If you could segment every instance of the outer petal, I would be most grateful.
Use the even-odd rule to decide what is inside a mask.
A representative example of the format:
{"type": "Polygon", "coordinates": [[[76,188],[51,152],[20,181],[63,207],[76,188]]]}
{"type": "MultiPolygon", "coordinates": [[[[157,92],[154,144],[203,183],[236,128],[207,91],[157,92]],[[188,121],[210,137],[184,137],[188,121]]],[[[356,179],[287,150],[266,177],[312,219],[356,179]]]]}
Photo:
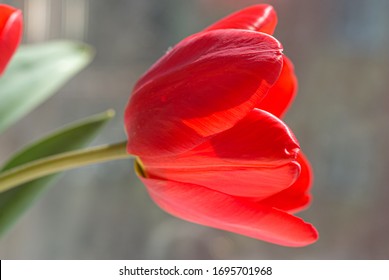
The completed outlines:
{"type": "Polygon", "coordinates": [[[280,118],[284,115],[294,99],[296,95],[298,86],[297,79],[294,72],[294,67],[291,61],[285,56],[283,56],[283,67],[279,78],[277,81],[269,91],[265,98],[260,101],[258,107],[271,113],[280,118]]]}
{"type": "Polygon", "coordinates": [[[140,156],[160,156],[184,152],[204,142],[207,138],[230,128],[247,115],[264,96],[277,79],[282,67],[281,44],[272,37],[266,34],[242,30],[231,30],[217,30],[194,35],[182,41],[156,63],[137,83],[125,113],[125,123],[128,136],[128,152],[140,156]]]}
{"type": "Polygon", "coordinates": [[[277,16],[275,11],[273,7],[269,5],[265,4],[261,4],[245,8],[230,15],[222,19],[210,26],[205,29],[205,31],[220,29],[245,29],[250,30],[257,31],[269,34],[273,34],[277,23],[277,16]]]}
{"type": "Polygon", "coordinates": [[[14,8],[8,5],[0,4],[0,75],[3,73],[10,59],[14,53],[19,44],[21,40],[22,30],[22,16],[21,11],[14,8]]]}
{"type": "Polygon", "coordinates": [[[261,201],[261,203],[270,207],[274,207],[284,211],[293,212],[301,211],[309,205],[311,198],[310,194],[308,192],[312,184],[313,178],[313,173],[309,163],[305,156],[300,152],[297,160],[301,167],[301,173],[299,177],[293,185],[281,192],[261,201]]]}
{"type": "Polygon", "coordinates": [[[238,123],[232,128],[217,135],[208,141],[189,151],[173,157],[142,157],[142,161],[148,174],[171,180],[202,185],[219,191],[238,196],[250,196],[263,199],[289,187],[298,177],[300,170],[299,164],[295,161],[299,148],[297,141],[288,127],[279,119],[265,111],[255,109],[244,119],[238,123]]]}
{"type": "Polygon", "coordinates": [[[169,213],[185,220],[203,225],[233,232],[280,245],[297,247],[309,245],[317,240],[318,236],[317,232],[313,226],[296,217],[276,209],[264,206],[258,203],[253,203],[241,198],[228,195],[197,185],[174,182],[155,179],[141,178],[154,201],[163,209],[169,213]]]}
{"type": "Polygon", "coordinates": [[[271,168],[240,166],[218,167],[187,169],[154,169],[150,170],[146,169],[147,174],[151,176],[156,176],[187,183],[200,184],[217,191],[232,195],[244,197],[254,197],[258,199],[264,199],[289,187],[297,178],[300,171],[300,166],[295,162],[291,162],[285,165],[271,168]]]}

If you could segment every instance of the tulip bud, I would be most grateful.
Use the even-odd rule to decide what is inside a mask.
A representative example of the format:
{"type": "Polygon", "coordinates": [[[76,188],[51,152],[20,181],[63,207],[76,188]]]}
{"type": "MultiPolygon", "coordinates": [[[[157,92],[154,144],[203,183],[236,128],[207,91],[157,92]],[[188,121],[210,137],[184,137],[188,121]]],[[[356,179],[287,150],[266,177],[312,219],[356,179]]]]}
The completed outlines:
{"type": "Polygon", "coordinates": [[[2,4],[0,4],[0,75],[2,75],[5,70],[7,65],[17,48],[20,43],[22,35],[23,24],[22,15],[21,11],[10,6],[2,4]]]}
{"type": "Polygon", "coordinates": [[[136,83],[125,113],[125,125],[128,138],[127,151],[139,157],[136,161],[136,171],[154,201],[163,209],[173,215],[192,222],[287,246],[303,246],[313,243],[319,236],[312,225],[291,214],[307,206],[310,199],[311,171],[308,161],[301,153],[299,144],[292,132],[280,118],[284,114],[294,97],[297,89],[297,82],[291,61],[282,53],[282,46],[271,34],[276,26],[277,18],[273,8],[268,5],[257,5],[228,16],[200,32],[182,40],[152,66],[136,83]]]}

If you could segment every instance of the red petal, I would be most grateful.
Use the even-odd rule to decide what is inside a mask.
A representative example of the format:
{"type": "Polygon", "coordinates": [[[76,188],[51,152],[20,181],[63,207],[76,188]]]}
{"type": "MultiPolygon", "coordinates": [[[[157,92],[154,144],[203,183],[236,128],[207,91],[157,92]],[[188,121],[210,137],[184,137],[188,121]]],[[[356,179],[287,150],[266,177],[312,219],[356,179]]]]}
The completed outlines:
{"type": "Polygon", "coordinates": [[[285,56],[283,56],[283,67],[279,78],[277,81],[269,91],[265,98],[261,100],[257,107],[269,112],[280,118],[284,115],[294,99],[296,95],[297,91],[297,79],[294,72],[294,68],[292,62],[285,56]]]}
{"type": "Polygon", "coordinates": [[[148,174],[177,181],[202,185],[219,191],[238,196],[250,196],[262,199],[287,188],[296,180],[300,172],[300,168],[295,159],[299,150],[299,146],[294,136],[288,127],[279,119],[267,112],[255,108],[245,119],[238,123],[232,128],[217,135],[208,141],[189,151],[173,157],[142,157],[142,161],[148,174]]]}
{"type": "Polygon", "coordinates": [[[273,7],[266,4],[262,4],[249,7],[236,12],[220,20],[214,24],[208,27],[204,31],[220,29],[245,29],[250,30],[257,31],[269,34],[273,34],[277,23],[277,16],[275,11],[273,7]]]}
{"type": "Polygon", "coordinates": [[[163,209],[173,215],[188,221],[248,236],[254,238],[281,245],[295,247],[308,245],[316,241],[318,237],[317,231],[312,225],[305,222],[301,219],[279,210],[264,206],[258,203],[253,203],[241,198],[228,195],[197,185],[189,184],[145,178],[141,178],[155,202],[163,209]]]}
{"type": "Polygon", "coordinates": [[[268,112],[258,109],[254,109],[243,119],[230,129],[222,132],[198,146],[184,153],[168,157],[142,157],[142,161],[148,166],[165,168],[192,167],[202,165],[208,165],[229,166],[234,165],[243,166],[250,166],[254,165],[266,167],[273,167],[285,164],[296,159],[299,148],[298,142],[290,128],[281,120],[268,112]]]}
{"type": "Polygon", "coordinates": [[[22,16],[21,11],[7,5],[0,4],[0,75],[2,75],[10,59],[14,53],[18,46],[21,40],[22,30],[22,16]]]}
{"type": "Polygon", "coordinates": [[[140,156],[159,156],[184,152],[204,142],[208,137],[228,129],[245,117],[264,96],[277,79],[281,70],[282,62],[281,45],[272,37],[266,34],[249,31],[248,30],[217,30],[194,35],[182,41],[156,63],[137,83],[125,113],[125,123],[128,135],[128,152],[140,156]]]}
{"type": "Polygon", "coordinates": [[[300,152],[297,160],[301,167],[301,171],[300,175],[294,184],[285,190],[266,199],[261,201],[261,203],[270,207],[274,207],[284,211],[293,212],[301,211],[309,205],[311,197],[308,192],[312,184],[313,178],[313,173],[309,163],[305,156],[300,152]]]}
{"type": "Polygon", "coordinates": [[[146,166],[146,172],[151,176],[161,177],[181,182],[197,184],[207,186],[208,188],[232,195],[244,197],[254,197],[260,199],[264,199],[289,187],[298,177],[300,170],[299,165],[295,162],[291,162],[282,166],[272,168],[260,167],[250,167],[244,166],[240,167],[234,166],[221,167],[217,166],[199,168],[165,169],[148,169],[146,166]]]}

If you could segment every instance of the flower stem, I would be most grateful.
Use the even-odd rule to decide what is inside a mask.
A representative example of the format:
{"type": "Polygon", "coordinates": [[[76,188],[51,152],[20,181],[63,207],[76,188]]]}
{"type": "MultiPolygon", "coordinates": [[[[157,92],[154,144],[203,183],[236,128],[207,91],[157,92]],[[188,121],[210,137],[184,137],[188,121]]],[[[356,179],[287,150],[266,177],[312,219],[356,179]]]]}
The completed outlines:
{"type": "Polygon", "coordinates": [[[51,156],[27,163],[0,173],[0,193],[32,180],[63,171],[101,162],[134,157],[126,152],[126,142],[119,143],[110,145],[106,145],[68,152],[51,156]]]}

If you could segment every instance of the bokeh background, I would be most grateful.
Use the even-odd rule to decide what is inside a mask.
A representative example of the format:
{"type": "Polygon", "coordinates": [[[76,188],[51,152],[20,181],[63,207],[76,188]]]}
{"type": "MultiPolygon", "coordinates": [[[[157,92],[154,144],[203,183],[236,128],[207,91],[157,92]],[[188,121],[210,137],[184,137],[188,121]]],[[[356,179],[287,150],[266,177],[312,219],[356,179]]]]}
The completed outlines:
{"type": "MultiPolygon", "coordinates": [[[[389,132],[389,0],[281,0],[268,2],[276,8],[279,18],[279,23],[275,35],[284,45],[285,52],[294,62],[299,80],[299,94],[285,120],[297,136],[315,171],[314,200],[310,208],[299,215],[313,223],[320,231],[320,240],[313,245],[303,248],[286,248],[233,234],[188,223],[162,212],[149,198],[144,187],[134,175],[132,162],[128,160],[106,163],[67,172],[37,202],[0,241],[0,258],[5,259],[389,259],[389,158],[388,154],[389,132]]],[[[62,125],[110,108],[117,110],[117,116],[92,144],[120,142],[125,139],[122,117],[124,108],[136,79],[171,46],[186,36],[196,32],[231,12],[260,1],[206,0],[183,1],[179,0],[14,0],[5,2],[21,8],[24,12],[26,25],[23,43],[36,43],[56,39],[70,39],[84,41],[94,46],[96,50],[95,60],[88,68],[69,82],[59,93],[0,137],[0,164],[24,145],[62,125]]]]}

